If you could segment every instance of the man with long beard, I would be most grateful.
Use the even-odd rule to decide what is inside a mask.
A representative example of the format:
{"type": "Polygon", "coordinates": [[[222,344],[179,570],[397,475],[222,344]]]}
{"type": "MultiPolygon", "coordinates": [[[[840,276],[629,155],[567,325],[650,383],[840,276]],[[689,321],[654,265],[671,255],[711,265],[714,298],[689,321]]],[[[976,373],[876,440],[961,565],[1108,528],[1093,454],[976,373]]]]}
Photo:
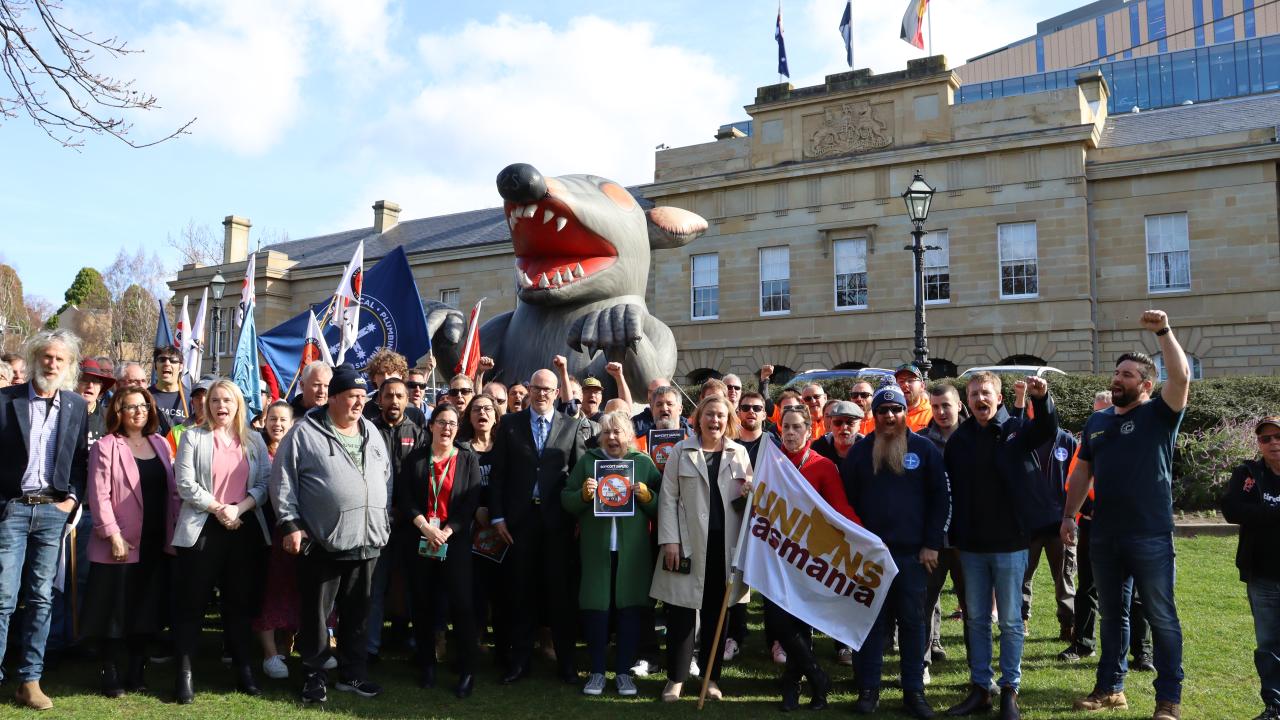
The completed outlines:
{"type": "Polygon", "coordinates": [[[0,608],[0,657],[4,654],[6,636],[21,646],[16,699],[19,704],[38,711],[52,708],[53,704],[40,688],[45,648],[49,632],[52,589],[64,525],[84,493],[87,468],[87,403],[75,391],[80,352],[78,337],[62,329],[37,333],[25,343],[26,367],[30,369],[30,381],[0,390],[0,457],[6,458],[0,468],[0,596],[10,599],[7,607],[0,608]],[[27,610],[15,632],[10,632],[10,617],[20,602],[27,610]]]}
{"type": "Polygon", "coordinates": [[[896,617],[899,625],[900,667],[905,709],[914,718],[934,718],[923,691],[924,656],[926,632],[924,599],[927,573],[935,571],[950,518],[950,496],[941,453],[930,441],[907,428],[907,399],[896,385],[877,390],[871,404],[877,429],[850,449],[840,469],[847,496],[866,529],[879,536],[891,552],[898,570],[878,617],[866,638],[855,663],[860,693],[853,709],[856,714],[872,714],[878,707],[885,638],[889,616],[896,617]]]}

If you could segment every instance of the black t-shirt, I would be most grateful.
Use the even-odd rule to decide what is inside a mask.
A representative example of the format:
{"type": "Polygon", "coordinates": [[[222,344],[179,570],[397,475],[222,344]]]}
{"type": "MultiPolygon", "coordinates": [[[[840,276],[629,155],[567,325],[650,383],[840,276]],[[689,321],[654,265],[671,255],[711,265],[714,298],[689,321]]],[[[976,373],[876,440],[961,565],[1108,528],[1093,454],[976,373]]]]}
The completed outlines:
{"type": "Polygon", "coordinates": [[[156,386],[152,386],[149,390],[155,401],[159,415],[158,419],[160,427],[159,434],[166,435],[172,427],[183,424],[189,416],[188,408],[182,392],[178,391],[167,392],[159,391],[156,386]]]}
{"type": "Polygon", "coordinates": [[[1093,413],[1086,422],[1079,451],[1079,459],[1091,463],[1095,490],[1092,537],[1109,539],[1147,537],[1169,533],[1173,531],[1171,484],[1175,442],[1184,411],[1175,412],[1158,396],[1120,416],[1112,408],[1093,413]]]}
{"type": "Polygon", "coordinates": [[[760,436],[755,439],[750,441],[739,438],[737,442],[746,448],[753,468],[756,465],[758,453],[762,440],[766,438],[770,439],[775,445],[780,445],[778,438],[774,433],[767,431],[763,431],[760,436]]]}
{"type": "Polygon", "coordinates": [[[708,473],[710,494],[709,499],[709,512],[708,527],[709,533],[723,533],[725,526],[725,515],[722,498],[718,482],[719,469],[723,451],[704,452],[708,473]]]}

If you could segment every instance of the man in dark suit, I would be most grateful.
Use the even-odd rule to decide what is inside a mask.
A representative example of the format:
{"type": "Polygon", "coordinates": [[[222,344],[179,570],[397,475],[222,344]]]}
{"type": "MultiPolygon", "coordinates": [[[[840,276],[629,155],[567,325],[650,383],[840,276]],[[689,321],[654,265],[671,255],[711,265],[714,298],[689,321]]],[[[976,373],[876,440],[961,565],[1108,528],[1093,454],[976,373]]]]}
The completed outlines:
{"type": "Polygon", "coordinates": [[[0,495],[0,658],[4,653],[7,637],[22,645],[17,674],[20,684],[15,695],[19,704],[37,710],[51,709],[53,703],[40,688],[46,642],[49,631],[53,581],[56,573],[63,528],[84,492],[87,460],[87,404],[74,390],[78,376],[79,338],[65,330],[39,332],[24,344],[30,381],[0,390],[0,495]],[[10,633],[10,620],[19,601],[26,608],[16,633],[10,633]]]}
{"type": "Polygon", "coordinates": [[[534,632],[541,603],[551,626],[560,679],[571,684],[578,680],[573,658],[577,618],[574,525],[560,505],[560,495],[569,472],[584,453],[589,430],[581,420],[571,418],[553,409],[559,382],[549,369],[535,372],[529,384],[529,407],[522,411],[505,416],[495,432],[493,462],[490,481],[490,514],[497,533],[511,545],[502,567],[512,636],[508,669],[501,682],[511,684],[529,674],[534,632]]]}

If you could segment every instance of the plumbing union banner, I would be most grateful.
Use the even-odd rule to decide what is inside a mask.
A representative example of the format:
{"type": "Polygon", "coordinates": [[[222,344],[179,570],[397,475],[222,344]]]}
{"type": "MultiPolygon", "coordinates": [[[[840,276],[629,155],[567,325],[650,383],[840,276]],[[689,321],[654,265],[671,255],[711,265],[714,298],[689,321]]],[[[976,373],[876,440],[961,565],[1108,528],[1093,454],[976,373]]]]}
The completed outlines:
{"type": "Polygon", "coordinates": [[[818,493],[773,443],[763,442],[760,447],[758,462],[754,477],[755,501],[749,516],[738,567],[745,582],[798,619],[858,650],[877,617],[897,570],[889,551],[879,538],[838,513],[818,493]]]}

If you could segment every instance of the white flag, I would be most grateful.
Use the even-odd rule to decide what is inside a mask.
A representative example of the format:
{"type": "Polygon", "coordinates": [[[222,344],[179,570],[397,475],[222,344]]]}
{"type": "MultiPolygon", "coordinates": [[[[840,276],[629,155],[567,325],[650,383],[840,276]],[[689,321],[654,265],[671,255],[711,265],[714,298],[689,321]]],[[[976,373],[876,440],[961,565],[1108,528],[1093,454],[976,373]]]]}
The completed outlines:
{"type": "Polygon", "coordinates": [[[303,349],[299,371],[307,365],[317,360],[323,360],[328,366],[333,366],[334,362],[314,312],[309,312],[309,323],[303,349]]]}
{"type": "Polygon", "coordinates": [[[185,365],[186,360],[190,353],[191,323],[188,307],[188,296],[184,295],[182,305],[181,313],[178,319],[175,340],[175,344],[180,354],[181,358],[185,365]]]}
{"type": "Polygon", "coordinates": [[[205,317],[207,309],[208,290],[207,286],[203,292],[199,308],[187,335],[188,354],[183,357],[186,374],[190,379],[192,387],[196,384],[201,376],[203,356],[205,348],[205,317]]]}
{"type": "Polygon", "coordinates": [[[773,443],[763,442],[760,448],[754,479],[754,501],[736,562],[745,583],[802,621],[855,649],[860,648],[878,615],[897,570],[889,550],[879,538],[841,515],[829,505],[773,443]]]}
{"type": "Polygon", "coordinates": [[[346,351],[355,346],[358,338],[360,302],[363,277],[363,264],[364,246],[361,240],[339,283],[334,296],[331,324],[338,326],[341,330],[336,364],[343,364],[346,351]]]}
{"type": "Polygon", "coordinates": [[[241,298],[237,310],[235,323],[238,328],[243,324],[244,315],[252,305],[256,302],[255,289],[256,261],[256,252],[249,255],[245,276],[242,286],[241,298]]]}

